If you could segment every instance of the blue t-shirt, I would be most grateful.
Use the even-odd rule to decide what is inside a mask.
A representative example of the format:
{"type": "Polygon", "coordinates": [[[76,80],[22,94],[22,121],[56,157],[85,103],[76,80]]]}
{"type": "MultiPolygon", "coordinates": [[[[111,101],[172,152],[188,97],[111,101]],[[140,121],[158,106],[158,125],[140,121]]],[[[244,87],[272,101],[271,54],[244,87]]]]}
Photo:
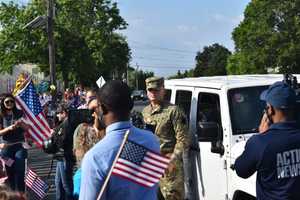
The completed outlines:
{"type": "Polygon", "coordinates": [[[282,122],[280,123],[272,124],[266,133],[252,136],[247,142],[244,151],[240,157],[238,157],[235,163],[235,169],[238,175],[243,178],[248,178],[257,171],[256,189],[257,197],[258,200],[300,200],[300,191],[299,193],[300,186],[300,131],[297,127],[296,122],[282,122]]]}
{"type": "Polygon", "coordinates": [[[80,190],[81,174],[81,168],[78,168],[75,173],[73,177],[73,183],[74,185],[73,190],[73,194],[76,200],[77,199],[79,198],[80,190]]]}
{"type": "MultiPolygon", "coordinates": [[[[89,200],[96,199],[115,158],[124,137],[126,130],[130,129],[128,140],[149,149],[154,152],[159,153],[160,151],[159,140],[153,133],[134,127],[130,122],[126,121],[127,122],[119,122],[109,125],[106,129],[106,136],[85,154],[82,164],[82,175],[80,191],[80,200],[89,200]]],[[[120,176],[112,175],[109,180],[107,187],[101,200],[142,200],[156,200],[157,198],[158,183],[151,187],[145,187],[121,177],[120,176]]]]}

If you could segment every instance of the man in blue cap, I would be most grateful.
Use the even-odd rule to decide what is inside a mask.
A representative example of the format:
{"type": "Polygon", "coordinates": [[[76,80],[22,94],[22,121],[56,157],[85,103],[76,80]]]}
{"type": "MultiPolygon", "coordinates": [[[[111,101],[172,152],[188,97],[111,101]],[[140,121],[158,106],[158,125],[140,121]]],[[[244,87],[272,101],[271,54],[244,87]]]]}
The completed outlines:
{"type": "Polygon", "coordinates": [[[300,194],[299,190],[300,186],[300,131],[297,126],[294,116],[294,112],[296,104],[296,95],[294,91],[290,86],[283,82],[276,82],[261,94],[260,99],[266,102],[265,114],[262,119],[259,130],[261,134],[254,135],[247,141],[244,152],[236,160],[234,165],[237,175],[243,178],[247,178],[257,172],[256,186],[257,200],[296,200],[300,199],[300,194]]]}

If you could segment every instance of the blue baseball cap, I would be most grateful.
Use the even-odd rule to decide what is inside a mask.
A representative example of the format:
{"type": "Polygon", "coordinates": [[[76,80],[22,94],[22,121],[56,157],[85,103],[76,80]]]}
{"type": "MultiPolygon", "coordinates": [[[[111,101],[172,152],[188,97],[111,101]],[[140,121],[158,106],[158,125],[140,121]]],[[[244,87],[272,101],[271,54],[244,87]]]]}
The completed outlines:
{"type": "Polygon", "coordinates": [[[266,90],[261,93],[260,98],[261,100],[265,101],[270,104],[276,108],[282,109],[289,108],[295,106],[297,100],[295,91],[287,84],[281,81],[277,82],[276,82],[273,84],[266,90]]]}

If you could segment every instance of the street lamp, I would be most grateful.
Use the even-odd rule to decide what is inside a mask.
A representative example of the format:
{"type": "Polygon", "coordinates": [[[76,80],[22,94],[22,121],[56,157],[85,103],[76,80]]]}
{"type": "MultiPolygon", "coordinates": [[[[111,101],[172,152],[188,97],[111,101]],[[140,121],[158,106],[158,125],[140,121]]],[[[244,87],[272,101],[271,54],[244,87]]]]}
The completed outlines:
{"type": "Polygon", "coordinates": [[[50,78],[51,85],[57,86],[56,85],[56,78],[55,73],[56,75],[55,64],[55,50],[54,46],[53,29],[53,14],[54,0],[48,0],[47,3],[47,16],[39,16],[34,19],[28,23],[22,28],[25,29],[36,29],[43,26],[47,25],[48,44],[49,54],[50,78]]]}
{"type": "Polygon", "coordinates": [[[28,23],[22,28],[25,29],[35,29],[39,27],[43,26],[47,23],[46,18],[45,16],[39,16],[37,17],[28,23]]]}

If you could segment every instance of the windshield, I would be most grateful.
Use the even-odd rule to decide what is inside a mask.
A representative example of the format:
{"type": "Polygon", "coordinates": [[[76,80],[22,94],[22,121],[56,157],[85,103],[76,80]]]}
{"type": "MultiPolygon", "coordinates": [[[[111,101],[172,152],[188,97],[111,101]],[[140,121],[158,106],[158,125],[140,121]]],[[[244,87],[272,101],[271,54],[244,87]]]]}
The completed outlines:
{"type": "Polygon", "coordinates": [[[143,91],[141,90],[134,90],[132,93],[132,95],[139,95],[143,94],[143,91]]]}
{"type": "Polygon", "coordinates": [[[263,112],[265,106],[265,102],[260,100],[260,95],[263,90],[267,89],[268,86],[257,86],[253,87],[241,88],[233,89],[229,90],[228,94],[231,120],[233,132],[234,135],[239,134],[243,134],[256,132],[260,122],[263,112]]]}

